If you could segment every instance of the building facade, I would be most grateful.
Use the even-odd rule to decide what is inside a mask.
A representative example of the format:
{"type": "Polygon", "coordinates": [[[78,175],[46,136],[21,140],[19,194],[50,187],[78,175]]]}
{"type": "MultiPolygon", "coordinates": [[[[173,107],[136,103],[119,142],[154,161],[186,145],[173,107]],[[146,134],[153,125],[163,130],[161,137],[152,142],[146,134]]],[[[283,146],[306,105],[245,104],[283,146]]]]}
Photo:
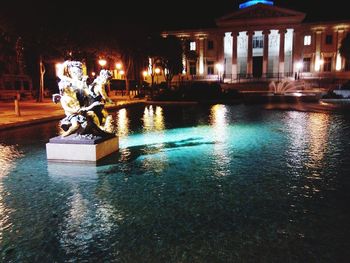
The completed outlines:
{"type": "Polygon", "coordinates": [[[249,1],[239,6],[241,8],[216,20],[216,27],[198,30],[184,30],[163,32],[162,36],[174,35],[182,40],[185,48],[197,54],[196,59],[192,59],[184,55],[183,59],[184,73],[187,79],[218,79],[228,82],[234,82],[246,79],[297,78],[320,78],[320,77],[345,79],[350,78],[350,68],[338,52],[342,40],[350,30],[350,21],[307,23],[303,22],[307,14],[300,12],[275,6],[271,1],[249,1]]]}

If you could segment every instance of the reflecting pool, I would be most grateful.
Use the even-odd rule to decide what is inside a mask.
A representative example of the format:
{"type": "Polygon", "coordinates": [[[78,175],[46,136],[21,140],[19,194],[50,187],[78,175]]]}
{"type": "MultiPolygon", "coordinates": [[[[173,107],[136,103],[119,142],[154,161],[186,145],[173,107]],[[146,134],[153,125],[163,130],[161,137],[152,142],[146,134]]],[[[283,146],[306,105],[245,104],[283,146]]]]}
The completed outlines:
{"type": "Polygon", "coordinates": [[[54,163],[46,160],[45,143],[58,133],[56,122],[8,131],[0,133],[0,262],[348,262],[350,243],[350,114],[309,113],[292,111],[268,111],[259,106],[232,105],[166,106],[146,105],[115,111],[115,122],[120,140],[120,151],[104,159],[98,165],[54,163]]]}

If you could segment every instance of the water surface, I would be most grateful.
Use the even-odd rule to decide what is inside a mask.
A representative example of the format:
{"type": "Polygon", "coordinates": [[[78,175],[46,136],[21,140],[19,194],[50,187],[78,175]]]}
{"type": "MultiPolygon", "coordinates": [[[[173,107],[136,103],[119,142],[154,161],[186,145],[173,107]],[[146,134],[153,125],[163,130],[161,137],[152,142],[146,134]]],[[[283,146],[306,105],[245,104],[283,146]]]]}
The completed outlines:
{"type": "Polygon", "coordinates": [[[0,262],[348,262],[350,243],[349,181],[350,167],[350,114],[307,113],[291,111],[267,111],[259,106],[229,105],[199,106],[154,106],[137,106],[115,112],[115,120],[120,138],[120,152],[110,156],[97,165],[51,163],[46,160],[45,143],[58,133],[56,122],[8,131],[0,133],[0,262]]]}

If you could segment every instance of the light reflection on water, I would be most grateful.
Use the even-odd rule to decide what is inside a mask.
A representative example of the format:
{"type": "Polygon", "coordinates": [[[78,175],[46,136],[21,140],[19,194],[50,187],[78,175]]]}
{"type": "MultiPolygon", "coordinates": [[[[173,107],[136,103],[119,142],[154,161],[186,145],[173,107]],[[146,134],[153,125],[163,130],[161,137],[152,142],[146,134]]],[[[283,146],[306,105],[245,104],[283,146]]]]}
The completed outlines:
{"type": "Polygon", "coordinates": [[[282,261],[290,254],[290,261],[303,262],[342,262],[347,253],[339,249],[339,244],[349,244],[348,225],[350,214],[344,214],[347,203],[349,183],[345,176],[349,170],[349,155],[350,145],[346,139],[350,134],[350,121],[346,117],[315,113],[264,111],[260,108],[222,105],[172,108],[151,105],[141,108],[120,109],[115,115],[120,144],[120,153],[111,156],[96,166],[75,164],[46,163],[44,139],[56,134],[44,135],[33,141],[19,136],[23,142],[9,146],[0,144],[1,155],[0,198],[0,261],[9,262],[20,261],[45,262],[49,259],[58,262],[114,262],[205,262],[210,261],[241,262],[260,261],[265,262],[282,261]]]}
{"type": "Polygon", "coordinates": [[[11,194],[4,189],[2,178],[8,176],[9,172],[16,166],[16,160],[23,155],[18,151],[16,146],[11,145],[11,146],[4,145],[0,143],[0,245],[3,238],[3,231],[11,226],[11,208],[6,206],[4,200],[6,196],[11,194]]]}
{"type": "Polygon", "coordinates": [[[224,142],[228,140],[229,132],[229,124],[227,120],[227,109],[225,105],[216,104],[211,108],[210,123],[212,127],[213,137],[215,142],[214,147],[214,151],[213,160],[216,164],[216,168],[214,171],[217,176],[225,176],[230,174],[229,163],[230,165],[230,154],[226,143],[224,142]]]}

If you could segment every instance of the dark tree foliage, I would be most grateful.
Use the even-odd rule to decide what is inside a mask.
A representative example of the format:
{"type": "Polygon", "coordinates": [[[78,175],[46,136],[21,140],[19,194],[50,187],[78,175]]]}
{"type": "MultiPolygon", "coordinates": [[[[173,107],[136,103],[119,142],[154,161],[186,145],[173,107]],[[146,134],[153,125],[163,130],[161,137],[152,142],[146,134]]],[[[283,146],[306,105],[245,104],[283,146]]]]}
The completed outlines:
{"type": "Polygon", "coordinates": [[[182,45],[180,40],[174,36],[170,36],[166,37],[157,37],[149,38],[147,49],[147,55],[154,61],[154,65],[162,67],[165,74],[165,77],[168,84],[169,85],[171,81],[174,76],[181,73],[183,68],[182,61],[182,56],[183,52],[182,45]]]}

